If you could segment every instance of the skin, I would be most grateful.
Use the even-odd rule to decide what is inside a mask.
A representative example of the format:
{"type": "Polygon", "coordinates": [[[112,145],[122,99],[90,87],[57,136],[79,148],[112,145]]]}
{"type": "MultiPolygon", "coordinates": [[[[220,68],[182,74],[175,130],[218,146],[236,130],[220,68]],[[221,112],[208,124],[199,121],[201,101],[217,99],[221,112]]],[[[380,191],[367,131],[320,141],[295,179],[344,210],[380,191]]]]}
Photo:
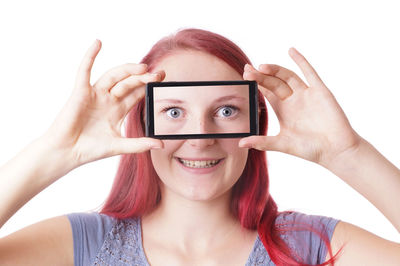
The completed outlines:
{"type": "MultiPolygon", "coordinates": [[[[144,248],[151,265],[244,265],[256,237],[256,232],[241,229],[237,221],[230,216],[228,209],[230,190],[244,165],[248,147],[265,151],[281,151],[317,163],[332,172],[374,204],[400,232],[400,209],[393,206],[400,200],[400,170],[391,163],[370,144],[353,130],[343,111],[331,93],[305,58],[293,48],[288,53],[304,73],[307,83],[293,72],[278,65],[262,65],[257,69],[246,65],[243,77],[233,72],[231,68],[213,56],[187,51],[178,55],[182,64],[174,64],[172,57],[167,57],[155,68],[156,73],[148,73],[146,65],[127,64],[111,69],[92,85],[90,81],[91,68],[102,44],[98,40],[88,50],[79,68],[74,91],[66,104],[48,131],[41,137],[35,140],[0,169],[0,225],[4,224],[17,210],[38,193],[73,169],[83,164],[115,155],[151,150],[152,159],[162,181],[162,202],[155,211],[142,219],[144,248]],[[176,141],[162,141],[148,138],[128,139],[121,136],[121,125],[127,113],[144,95],[144,84],[151,81],[174,80],[189,80],[194,79],[242,79],[256,80],[262,93],[269,101],[280,122],[280,133],[276,136],[253,136],[238,140],[207,139],[176,141]],[[203,180],[194,176],[180,174],[173,156],[221,156],[225,158],[223,167],[228,173],[216,172],[203,180]]],[[[61,216],[37,223],[0,239],[0,260],[3,265],[73,265],[73,242],[71,229],[67,217],[61,216]]],[[[334,254],[343,246],[337,265],[397,265],[400,260],[400,244],[383,239],[347,222],[339,222],[334,232],[331,242],[334,254]]]]}
{"type": "MultiPolygon", "coordinates": [[[[207,260],[221,263],[230,259],[233,265],[244,265],[256,238],[256,233],[241,229],[240,225],[229,212],[229,203],[231,189],[242,173],[247,159],[248,149],[238,147],[239,139],[189,139],[185,140],[164,140],[164,149],[151,150],[151,156],[154,167],[162,182],[162,202],[155,212],[142,219],[144,246],[148,258],[151,264],[157,265],[167,261],[172,265],[178,265],[185,261],[190,262],[194,258],[198,258],[199,265],[207,264],[207,260]],[[184,158],[206,158],[223,159],[216,170],[208,174],[187,173],[175,157],[184,158]],[[235,255],[230,254],[225,256],[221,254],[227,254],[226,250],[235,250],[235,255]]],[[[156,66],[155,71],[163,70],[166,74],[164,81],[183,80],[237,80],[242,78],[237,72],[224,62],[206,53],[193,51],[181,51],[165,59],[156,66]]],[[[208,94],[204,101],[209,99],[220,95],[208,94]]]]}
{"type": "Polygon", "coordinates": [[[154,89],[154,113],[155,135],[174,134],[195,134],[228,133],[245,133],[250,131],[248,85],[233,85],[231,86],[212,86],[190,87],[163,87],[154,89]]]}

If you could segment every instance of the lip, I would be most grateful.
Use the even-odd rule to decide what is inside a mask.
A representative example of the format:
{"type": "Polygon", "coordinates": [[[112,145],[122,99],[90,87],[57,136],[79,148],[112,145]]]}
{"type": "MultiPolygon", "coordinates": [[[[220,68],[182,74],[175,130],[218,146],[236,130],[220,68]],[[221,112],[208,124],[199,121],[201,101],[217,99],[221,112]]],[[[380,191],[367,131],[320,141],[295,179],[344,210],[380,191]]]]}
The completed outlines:
{"type": "Polygon", "coordinates": [[[217,160],[221,160],[224,158],[214,158],[208,157],[196,158],[180,157],[175,157],[175,159],[179,159],[178,158],[180,159],[194,161],[202,161],[217,160]]]}
{"type": "Polygon", "coordinates": [[[178,157],[174,157],[174,158],[179,166],[184,170],[187,172],[194,174],[207,174],[211,173],[215,171],[223,164],[224,160],[224,158],[209,158],[211,157],[204,158],[206,157],[200,158],[188,158],[178,157]],[[216,160],[221,160],[218,164],[208,168],[193,168],[187,167],[180,162],[179,163],[179,159],[197,161],[216,160]]]}

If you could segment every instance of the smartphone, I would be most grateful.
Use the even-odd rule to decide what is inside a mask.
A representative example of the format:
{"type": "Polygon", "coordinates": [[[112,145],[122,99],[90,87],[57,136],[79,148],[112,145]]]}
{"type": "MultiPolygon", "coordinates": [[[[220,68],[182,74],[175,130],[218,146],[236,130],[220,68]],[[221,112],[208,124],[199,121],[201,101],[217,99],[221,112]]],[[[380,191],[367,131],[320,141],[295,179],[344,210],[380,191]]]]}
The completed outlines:
{"type": "Polygon", "coordinates": [[[151,82],[146,85],[146,136],[161,139],[236,138],[259,134],[258,119],[258,90],[256,81],[238,80],[232,81],[207,81],[169,82],[151,82]]]}

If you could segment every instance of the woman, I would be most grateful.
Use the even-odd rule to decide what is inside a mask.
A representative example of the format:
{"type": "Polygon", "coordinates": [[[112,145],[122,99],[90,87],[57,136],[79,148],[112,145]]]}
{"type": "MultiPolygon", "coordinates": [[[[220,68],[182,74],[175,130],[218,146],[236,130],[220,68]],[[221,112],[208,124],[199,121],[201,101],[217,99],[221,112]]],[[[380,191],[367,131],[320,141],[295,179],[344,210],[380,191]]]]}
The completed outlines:
{"type": "Polygon", "coordinates": [[[382,239],[353,225],[330,218],[292,213],[278,213],[276,205],[268,192],[268,178],[264,150],[280,151],[317,163],[333,172],[366,197],[400,230],[400,213],[391,206],[400,193],[400,171],[352,129],[345,115],[330,92],[304,57],[294,49],[289,50],[290,55],[304,73],[308,84],[291,71],[276,65],[261,65],[258,70],[252,67],[249,60],[236,45],[218,34],[189,28],[158,42],[140,64],[127,64],[111,69],[94,84],[90,84],[90,72],[101,45],[97,40],[85,55],[78,72],[75,88],[70,99],[48,131],[0,169],[1,195],[0,220],[1,226],[28,200],[71,170],[85,163],[123,153],[112,191],[100,214],[72,214],[50,219],[21,230],[0,240],[0,261],[6,265],[30,264],[51,265],[199,265],[269,265],[290,265],[327,264],[335,261],[335,265],[394,265],[400,261],[400,244],[382,239]],[[145,138],[143,132],[144,84],[152,81],[235,80],[256,80],[261,92],[271,104],[280,122],[281,132],[276,136],[267,136],[267,115],[263,96],[259,98],[261,136],[253,136],[242,139],[213,139],[161,140],[145,138]],[[188,174],[185,169],[200,164],[216,169],[206,175],[188,174]],[[128,112],[127,138],[121,137],[120,128],[128,112]]]}

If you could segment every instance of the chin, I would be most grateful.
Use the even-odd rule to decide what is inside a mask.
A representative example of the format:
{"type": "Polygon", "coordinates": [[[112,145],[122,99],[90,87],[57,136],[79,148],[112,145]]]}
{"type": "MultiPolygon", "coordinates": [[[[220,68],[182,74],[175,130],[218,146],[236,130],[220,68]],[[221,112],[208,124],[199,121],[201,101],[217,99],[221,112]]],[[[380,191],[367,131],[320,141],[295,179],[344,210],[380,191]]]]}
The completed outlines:
{"type": "Polygon", "coordinates": [[[185,198],[186,200],[195,201],[202,201],[204,202],[213,201],[227,194],[229,190],[229,188],[228,188],[224,190],[218,189],[214,189],[207,187],[195,186],[197,187],[184,188],[180,191],[179,192],[177,191],[181,197],[185,198]]]}

